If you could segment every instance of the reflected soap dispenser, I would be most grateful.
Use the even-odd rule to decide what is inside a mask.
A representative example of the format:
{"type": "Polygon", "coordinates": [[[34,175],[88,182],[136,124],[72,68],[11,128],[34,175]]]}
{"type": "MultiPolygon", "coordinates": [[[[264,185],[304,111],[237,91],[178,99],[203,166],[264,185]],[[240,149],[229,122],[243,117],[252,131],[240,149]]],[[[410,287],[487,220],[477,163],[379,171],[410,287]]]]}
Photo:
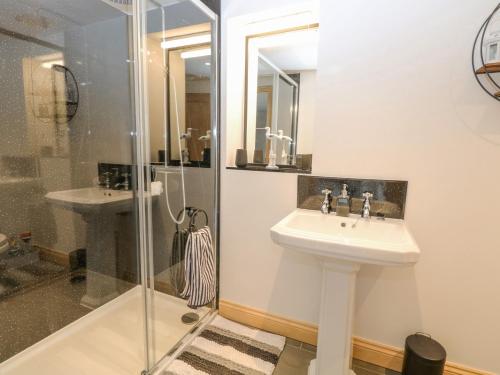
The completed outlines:
{"type": "Polygon", "coordinates": [[[351,203],[350,197],[347,190],[348,189],[348,185],[343,183],[343,187],[340,195],[337,197],[336,202],[336,215],[345,217],[349,216],[351,203]]]}

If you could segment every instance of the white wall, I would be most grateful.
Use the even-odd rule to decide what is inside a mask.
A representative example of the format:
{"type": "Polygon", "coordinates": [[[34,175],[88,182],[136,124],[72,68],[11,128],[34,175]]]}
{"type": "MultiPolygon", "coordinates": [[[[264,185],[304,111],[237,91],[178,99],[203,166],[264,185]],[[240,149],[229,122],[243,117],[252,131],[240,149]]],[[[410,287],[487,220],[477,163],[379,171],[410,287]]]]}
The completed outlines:
{"type": "Polygon", "coordinates": [[[400,346],[405,335],[416,330],[427,330],[447,347],[450,359],[476,367],[500,372],[498,356],[500,324],[497,313],[500,309],[498,264],[500,260],[497,212],[500,208],[500,201],[491,198],[500,183],[500,137],[500,103],[491,100],[476,84],[470,65],[470,55],[474,36],[483,19],[497,5],[496,1],[478,1],[427,0],[418,2],[381,0],[343,2],[338,0],[322,2],[316,133],[314,148],[314,173],[321,175],[403,179],[409,181],[406,220],[422,250],[421,260],[415,269],[382,269],[367,266],[360,273],[355,334],[400,346]],[[333,130],[337,136],[319,137],[333,130]]]}
{"type": "MultiPolygon", "coordinates": [[[[500,326],[499,272],[500,238],[497,233],[500,202],[495,195],[500,183],[500,122],[500,104],[487,97],[476,84],[470,68],[470,54],[475,32],[496,2],[492,0],[477,1],[425,0],[419,2],[382,0],[366,1],[326,0],[321,5],[317,111],[315,123],[313,174],[317,175],[403,179],[409,181],[406,220],[422,250],[420,262],[415,268],[385,269],[363,266],[358,277],[355,335],[402,347],[405,336],[418,330],[428,331],[446,346],[450,360],[494,372],[500,372],[498,357],[500,326]]],[[[269,227],[295,207],[296,176],[225,170],[222,175],[221,240],[221,298],[293,318],[316,322],[319,299],[319,267],[306,257],[281,251],[269,239],[269,227]]],[[[233,147],[238,141],[239,113],[229,106],[237,102],[238,89],[233,63],[239,56],[231,56],[231,64],[224,61],[226,73],[222,96],[224,140],[229,153],[223,160],[233,161],[233,147]]],[[[223,47],[228,47],[227,17],[235,15],[239,5],[250,13],[250,3],[232,0],[223,2],[223,47]]],[[[270,2],[252,2],[255,10],[262,11],[270,2]]],[[[227,54],[238,51],[225,49],[227,54]]]]}
{"type": "MultiPolygon", "coordinates": [[[[318,314],[320,278],[316,262],[304,255],[287,252],[272,243],[268,229],[296,206],[296,176],[292,174],[238,171],[221,168],[221,298],[304,321],[315,322],[318,314]]],[[[243,145],[245,46],[245,35],[254,34],[276,26],[277,21],[269,22],[264,21],[274,16],[267,13],[248,16],[236,10],[249,10],[247,2],[230,0],[222,3],[222,83],[221,99],[222,107],[222,158],[229,166],[234,164],[235,150],[243,145]],[[255,23],[259,19],[264,22],[255,23]],[[238,8],[237,2],[243,7],[238,8]]],[[[286,1],[287,5],[278,8],[273,14],[295,14],[313,8],[316,2],[286,1]]],[[[252,3],[252,12],[261,11],[269,6],[269,2],[257,1],[252,3]]],[[[281,29],[296,24],[297,20],[281,20],[281,29]]]]}

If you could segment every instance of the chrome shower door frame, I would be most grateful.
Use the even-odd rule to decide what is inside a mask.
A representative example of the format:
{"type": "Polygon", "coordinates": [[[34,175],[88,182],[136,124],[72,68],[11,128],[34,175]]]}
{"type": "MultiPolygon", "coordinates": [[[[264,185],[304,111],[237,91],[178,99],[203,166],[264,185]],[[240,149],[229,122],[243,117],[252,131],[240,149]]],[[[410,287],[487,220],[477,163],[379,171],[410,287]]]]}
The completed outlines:
{"type": "MultiPolygon", "coordinates": [[[[151,183],[150,137],[147,68],[147,22],[148,0],[133,0],[133,19],[132,23],[134,67],[134,104],[136,128],[135,139],[135,150],[137,177],[137,205],[139,233],[138,237],[140,277],[143,303],[144,355],[144,369],[143,374],[152,374],[165,365],[181,344],[180,341],[170,352],[162,354],[161,358],[156,358],[155,350],[154,301],[154,284],[153,231],[151,183]]],[[[216,298],[212,305],[212,314],[218,308],[219,288],[219,218],[220,164],[220,130],[219,121],[220,107],[219,102],[220,88],[219,77],[220,69],[219,32],[220,28],[218,15],[211,10],[200,0],[186,0],[195,5],[211,19],[211,32],[212,36],[211,45],[212,52],[211,57],[211,121],[212,138],[211,153],[212,167],[214,168],[213,225],[214,233],[213,237],[217,270],[217,289],[216,298]]],[[[198,326],[193,327],[192,331],[205,322],[202,318],[198,326]]]]}

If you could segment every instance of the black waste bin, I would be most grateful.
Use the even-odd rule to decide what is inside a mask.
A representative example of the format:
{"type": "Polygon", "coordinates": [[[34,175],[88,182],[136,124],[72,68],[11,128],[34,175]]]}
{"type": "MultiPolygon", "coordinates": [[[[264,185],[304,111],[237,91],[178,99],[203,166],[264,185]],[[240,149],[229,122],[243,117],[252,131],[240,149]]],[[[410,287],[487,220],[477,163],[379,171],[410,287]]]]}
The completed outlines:
{"type": "Polygon", "coordinates": [[[443,375],[446,359],[446,352],[443,346],[439,343],[431,338],[431,336],[423,333],[417,333],[406,337],[405,350],[402,375],[443,375]]]}

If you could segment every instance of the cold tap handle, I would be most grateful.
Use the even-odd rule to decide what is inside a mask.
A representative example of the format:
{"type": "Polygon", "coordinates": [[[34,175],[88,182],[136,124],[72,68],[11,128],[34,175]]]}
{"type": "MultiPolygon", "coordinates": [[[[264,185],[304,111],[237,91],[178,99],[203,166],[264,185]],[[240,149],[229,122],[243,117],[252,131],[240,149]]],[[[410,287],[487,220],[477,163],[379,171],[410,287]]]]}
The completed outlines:
{"type": "Polygon", "coordinates": [[[329,214],[331,209],[330,200],[331,195],[332,191],[329,189],[323,189],[321,193],[325,195],[324,200],[321,206],[321,212],[324,214],[329,214]]]}

